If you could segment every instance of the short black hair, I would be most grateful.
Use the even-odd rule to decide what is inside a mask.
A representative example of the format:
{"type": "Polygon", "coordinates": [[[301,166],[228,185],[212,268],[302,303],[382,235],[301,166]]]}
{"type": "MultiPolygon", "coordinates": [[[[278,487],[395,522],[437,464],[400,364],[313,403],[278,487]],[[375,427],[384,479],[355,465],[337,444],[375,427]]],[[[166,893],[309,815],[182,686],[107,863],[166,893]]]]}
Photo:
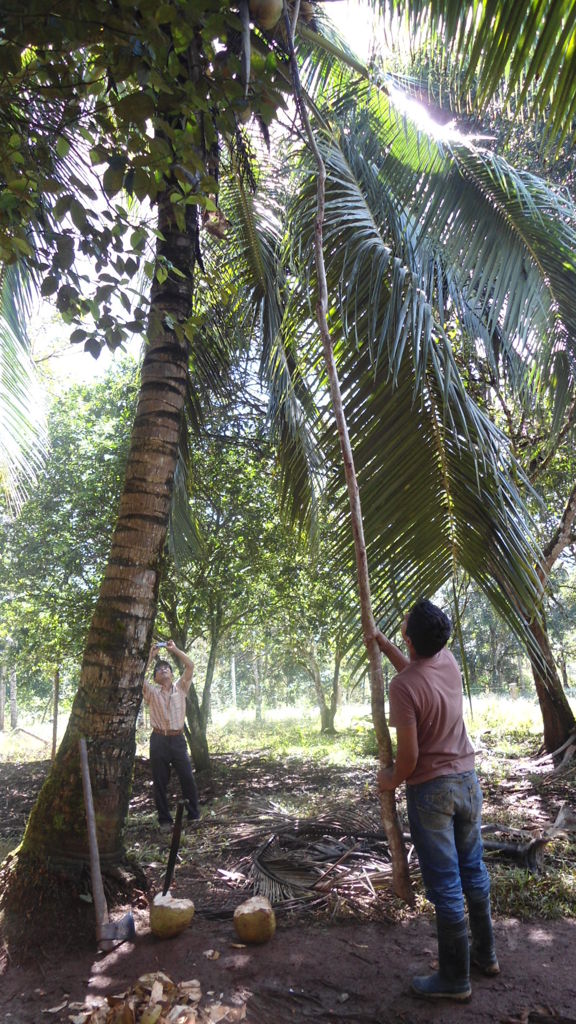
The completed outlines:
{"type": "Polygon", "coordinates": [[[448,615],[430,601],[423,599],[415,603],[408,614],[406,626],[406,635],[410,638],[417,654],[421,657],[431,657],[440,651],[446,644],[452,632],[452,626],[448,615]]]}
{"type": "Polygon", "coordinates": [[[154,678],[158,669],[164,667],[168,667],[173,673],[173,668],[171,664],[167,661],[162,659],[156,661],[153,671],[154,678]]]}

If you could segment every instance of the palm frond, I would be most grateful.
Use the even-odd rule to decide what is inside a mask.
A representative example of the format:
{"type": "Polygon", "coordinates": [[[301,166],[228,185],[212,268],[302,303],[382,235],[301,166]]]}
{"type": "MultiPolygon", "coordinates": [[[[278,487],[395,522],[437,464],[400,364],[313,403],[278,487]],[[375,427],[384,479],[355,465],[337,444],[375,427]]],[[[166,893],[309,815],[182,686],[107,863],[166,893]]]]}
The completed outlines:
{"type": "MultiPolygon", "coordinates": [[[[375,371],[367,348],[341,355],[342,384],[364,514],[364,527],[376,615],[389,628],[396,625],[409,606],[422,595],[432,596],[462,568],[474,579],[518,635],[528,644],[527,619],[538,610],[542,595],[540,583],[534,568],[540,558],[536,534],[517,485],[518,471],[502,437],[492,424],[468,403],[452,403],[448,417],[445,413],[446,396],[438,386],[438,372],[430,372],[419,386],[420,399],[414,400],[415,372],[409,353],[394,382],[383,366],[375,371]]],[[[352,579],[354,566],[348,508],[341,472],[335,472],[330,489],[338,523],[334,541],[336,557],[352,579]]],[[[328,414],[324,419],[326,449],[330,465],[337,466],[338,455],[333,425],[328,414]]]]}
{"type": "MultiPolygon", "coordinates": [[[[391,114],[388,150],[366,121],[356,134],[356,121],[349,119],[346,129],[322,144],[329,175],[326,188],[325,258],[332,303],[331,328],[340,370],[364,511],[368,557],[383,616],[392,619],[421,593],[432,595],[462,566],[480,585],[518,633],[525,635],[526,618],[538,613],[542,590],[534,567],[540,557],[534,531],[519,490],[526,485],[502,437],[467,394],[452,353],[447,330],[467,328],[455,317],[472,306],[489,332],[494,303],[500,304],[494,320],[511,349],[533,333],[534,287],[525,286],[513,317],[504,315],[513,298],[510,274],[499,294],[502,259],[521,240],[529,256],[526,223],[487,270],[483,265],[494,246],[505,247],[516,212],[507,221],[497,206],[491,224],[491,205],[475,181],[462,175],[451,153],[400,125],[391,114]],[[450,248],[450,228],[462,208],[473,210],[474,196],[484,222],[483,237],[472,242],[470,251],[450,248]],[[488,292],[491,301],[480,307],[475,297],[488,292]],[[453,177],[460,187],[445,197],[453,177]]],[[[309,262],[302,275],[313,285],[311,233],[316,198],[303,155],[302,187],[291,213],[295,262],[309,262]]],[[[347,504],[340,477],[331,494],[340,514],[339,553],[344,563],[353,566],[347,504]]],[[[338,465],[334,426],[326,413],[324,438],[331,466],[338,465]]],[[[307,289],[301,297],[300,318],[309,317],[307,289]]],[[[538,210],[532,237],[540,237],[542,216],[538,210]]],[[[549,229],[549,245],[555,245],[555,232],[549,229]]],[[[555,302],[548,300],[548,312],[555,312],[555,302]]],[[[309,356],[311,367],[315,357],[312,343],[309,356]]]]}
{"type": "Polygon", "coordinates": [[[246,352],[256,338],[261,353],[260,368],[262,387],[268,397],[268,418],[280,468],[281,491],[286,509],[312,534],[315,529],[319,457],[315,445],[312,423],[316,415],[308,384],[301,376],[294,350],[298,340],[289,331],[290,318],[287,313],[291,300],[291,289],[283,262],[281,208],[275,188],[279,168],[268,164],[268,186],[264,203],[257,199],[237,176],[222,187],[221,200],[231,226],[224,251],[220,248],[214,268],[214,294],[218,302],[226,294],[228,307],[225,316],[228,329],[236,334],[238,347],[241,331],[244,335],[243,347],[246,352]]]}
{"type": "MultiPolygon", "coordinates": [[[[392,111],[387,100],[380,95],[367,111],[355,111],[323,146],[328,173],[325,232],[327,252],[342,319],[348,333],[368,339],[378,357],[384,354],[394,374],[409,333],[413,336],[413,352],[421,371],[429,363],[433,321],[441,331],[456,328],[473,348],[483,344],[487,359],[496,349],[521,384],[557,385],[559,363],[573,383],[576,360],[576,318],[572,299],[576,284],[576,208],[570,200],[533,175],[518,172],[495,155],[461,139],[440,144],[424,135],[392,111]]],[[[316,189],[308,176],[300,196],[301,212],[297,214],[299,246],[309,247],[316,189]]],[[[562,412],[561,393],[555,391],[559,419],[562,412]]]]}
{"type": "Polygon", "coordinates": [[[513,3],[497,0],[486,4],[476,0],[465,4],[455,0],[376,0],[372,5],[388,17],[392,13],[406,21],[414,38],[430,41],[451,52],[456,64],[464,70],[460,91],[464,101],[473,102],[477,109],[494,96],[505,81],[509,97],[515,95],[519,104],[525,101],[533,111],[548,116],[549,142],[558,144],[565,138],[574,138],[576,109],[576,67],[573,56],[576,39],[576,8],[572,0],[517,0],[513,3]]]}
{"type": "Polygon", "coordinates": [[[27,330],[32,308],[32,290],[23,266],[16,264],[4,268],[0,274],[0,487],[17,509],[26,496],[43,464],[47,441],[35,367],[31,355],[31,348],[27,330]]]}

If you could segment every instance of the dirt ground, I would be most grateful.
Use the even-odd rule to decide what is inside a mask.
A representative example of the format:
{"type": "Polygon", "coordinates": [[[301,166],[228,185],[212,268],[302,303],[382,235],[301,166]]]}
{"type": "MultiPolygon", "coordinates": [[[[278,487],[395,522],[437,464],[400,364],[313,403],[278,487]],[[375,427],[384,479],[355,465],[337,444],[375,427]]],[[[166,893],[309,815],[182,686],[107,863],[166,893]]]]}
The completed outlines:
{"type": "MultiPolygon", "coordinates": [[[[421,898],[411,911],[392,899],[388,883],[375,887],[364,879],[379,847],[357,844],[368,865],[312,906],[278,902],[275,938],[262,946],[243,946],[234,934],[232,909],[249,896],[271,841],[291,823],[285,804],[296,794],[317,810],[323,842],[332,843],[338,821],[354,821],[358,837],[378,828],[377,803],[369,781],[355,769],[271,762],[264,757],[215,757],[211,780],[199,779],[203,819],[184,831],[171,892],[193,900],[197,910],[190,927],[176,938],[160,941],[149,932],[148,899],[162,888],[171,836],[155,827],[146,760],[138,759],[127,836],[128,849],[144,868],[149,890],[135,888],[130,902],[115,906],[112,891],[107,889],[113,920],[131,910],[136,924],[136,938],[107,953],[97,952],[87,882],[72,920],[61,917],[27,956],[15,958],[5,944],[0,955],[0,1019],[3,1024],[85,1024],[105,997],[118,996],[113,1024],[140,1024],[143,1003],[131,1001],[139,977],[166,975],[176,984],[199,981],[198,1023],[244,1020],[251,1024],[287,1024],[293,1022],[403,1024],[432,1021],[443,1024],[465,1020],[469,1024],[551,1022],[576,1024],[576,920],[521,920],[495,915],[495,928],[502,974],[492,980],[473,973],[473,995],[469,1004],[422,1003],[407,994],[410,976],[429,971],[436,949],[433,921],[421,898]]],[[[503,785],[485,794],[488,813],[521,807],[531,828],[554,821],[559,806],[572,794],[571,782],[535,792],[525,765],[512,764],[503,785]]],[[[20,765],[0,765],[0,841],[4,852],[17,843],[48,765],[47,761],[20,765]]],[[[295,838],[305,832],[298,818],[290,834],[293,870],[295,838]]]]}

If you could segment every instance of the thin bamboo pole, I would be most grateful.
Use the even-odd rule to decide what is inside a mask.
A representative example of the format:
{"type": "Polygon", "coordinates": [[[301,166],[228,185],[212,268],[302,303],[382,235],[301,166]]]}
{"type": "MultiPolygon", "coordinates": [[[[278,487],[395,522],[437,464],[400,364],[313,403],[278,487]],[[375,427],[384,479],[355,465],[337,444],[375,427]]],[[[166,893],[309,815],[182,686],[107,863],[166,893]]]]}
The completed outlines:
{"type": "MultiPolygon", "coordinates": [[[[327,317],[328,303],[328,292],[323,251],[323,226],[324,222],[326,169],[313,132],[303,98],[297,61],[295,56],[293,35],[298,16],[299,0],[293,9],[291,22],[284,0],[284,19],[289,40],[291,69],[297,107],[305,133],[317,166],[317,206],[314,237],[314,248],[318,289],[316,312],[329,384],[332,406],[340,443],[350,506],[363,634],[369,660],[372,714],[381,765],[386,768],[392,764],[392,747],[384,709],[384,683],[380,650],[375,637],[376,625],[372,609],[369,575],[360,496],[349,434],[342,399],[339,379],[327,317]]],[[[381,814],[392,858],[394,892],[411,905],[414,899],[404,844],[396,807],[395,792],[380,793],[381,814]]]]}

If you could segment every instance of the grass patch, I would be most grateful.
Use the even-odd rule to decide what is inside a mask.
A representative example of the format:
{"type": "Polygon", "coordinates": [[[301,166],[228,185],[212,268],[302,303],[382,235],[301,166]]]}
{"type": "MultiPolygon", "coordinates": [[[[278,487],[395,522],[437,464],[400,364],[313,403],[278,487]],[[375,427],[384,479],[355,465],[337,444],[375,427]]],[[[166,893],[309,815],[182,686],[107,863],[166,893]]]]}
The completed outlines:
{"type": "Polygon", "coordinates": [[[565,918],[576,919],[576,874],[572,865],[550,866],[544,875],[534,875],[525,870],[493,863],[490,865],[492,909],[494,913],[500,916],[510,916],[522,919],[533,919],[552,920],[565,918]]]}
{"type": "Polygon", "coordinates": [[[222,712],[215,715],[208,731],[209,748],[216,753],[259,753],[277,760],[293,759],[300,760],[310,760],[326,764],[347,765],[352,761],[362,764],[368,761],[373,762],[377,753],[369,707],[365,705],[350,705],[338,712],[335,735],[320,733],[318,709],[306,707],[291,709],[284,708],[267,711],[262,721],[256,721],[253,712],[222,712]]]}
{"type": "Polygon", "coordinates": [[[533,755],[539,748],[542,742],[542,719],[537,701],[523,698],[515,699],[487,695],[473,698],[472,707],[466,702],[465,707],[465,717],[467,729],[474,745],[479,746],[485,745],[495,750],[503,756],[515,758],[533,755]]]}

